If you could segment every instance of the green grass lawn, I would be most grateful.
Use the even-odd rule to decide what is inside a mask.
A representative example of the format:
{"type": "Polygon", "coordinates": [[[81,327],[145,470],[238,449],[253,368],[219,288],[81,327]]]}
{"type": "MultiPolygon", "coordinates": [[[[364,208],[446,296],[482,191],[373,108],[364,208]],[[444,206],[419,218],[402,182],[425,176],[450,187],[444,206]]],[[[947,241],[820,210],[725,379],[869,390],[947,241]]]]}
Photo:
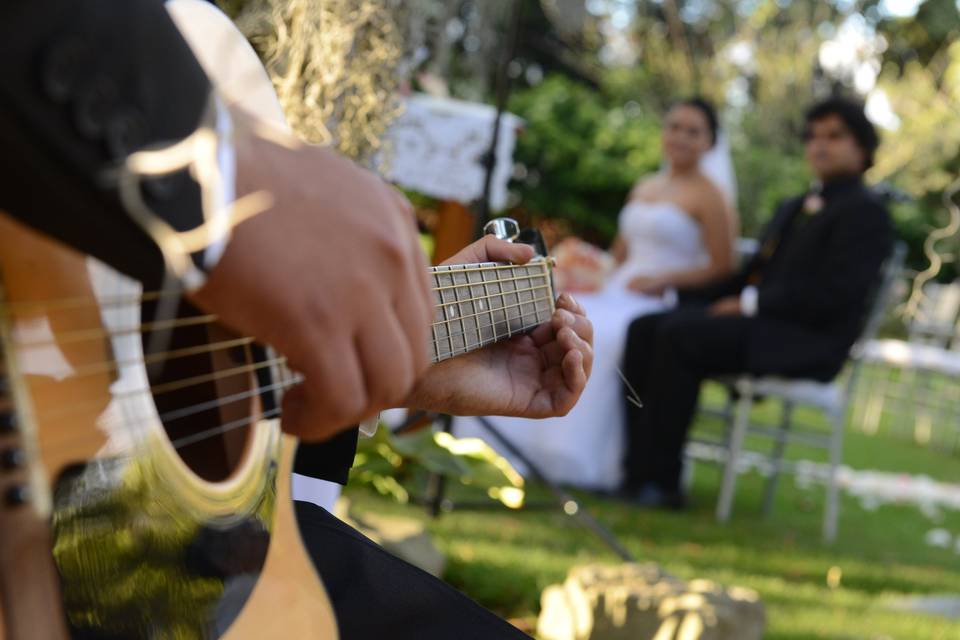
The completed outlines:
{"type": "MultiPolygon", "coordinates": [[[[820,542],[824,489],[799,489],[788,476],[781,483],[773,514],[768,519],[760,515],[763,481],[758,475],[743,476],[739,482],[733,520],[727,525],[719,525],[712,518],[721,470],[703,463],[696,466],[689,510],[681,513],[642,511],[611,500],[578,493],[586,507],[608,526],[640,561],[657,561],[667,570],[684,578],[702,577],[757,589],[768,610],[768,638],[775,640],[819,638],[854,639],[960,639],[960,621],[892,611],[883,606],[887,599],[902,595],[960,593],[960,556],[952,549],[931,548],[924,543],[925,532],[938,526],[960,535],[960,513],[946,512],[934,522],[910,506],[884,506],[872,511],[863,509],[855,499],[843,498],[839,539],[829,547],[820,542]],[[843,571],[839,586],[830,588],[825,577],[832,566],[843,571]]],[[[447,580],[497,613],[531,626],[539,610],[539,594],[546,585],[562,581],[571,565],[590,562],[616,563],[618,559],[586,531],[555,510],[456,510],[433,520],[421,508],[398,504],[361,488],[347,491],[356,509],[408,515],[424,521],[448,559],[447,580]]],[[[960,458],[886,435],[870,436],[848,430],[845,462],[853,467],[926,474],[937,479],[960,483],[960,458]]],[[[544,501],[549,494],[536,486],[527,488],[529,501],[544,501]]],[[[822,452],[793,450],[790,456],[824,460],[822,452]]],[[[757,417],[775,418],[770,408],[762,408],[757,417]]],[[[454,497],[473,497],[468,490],[457,489],[454,497]]]]}

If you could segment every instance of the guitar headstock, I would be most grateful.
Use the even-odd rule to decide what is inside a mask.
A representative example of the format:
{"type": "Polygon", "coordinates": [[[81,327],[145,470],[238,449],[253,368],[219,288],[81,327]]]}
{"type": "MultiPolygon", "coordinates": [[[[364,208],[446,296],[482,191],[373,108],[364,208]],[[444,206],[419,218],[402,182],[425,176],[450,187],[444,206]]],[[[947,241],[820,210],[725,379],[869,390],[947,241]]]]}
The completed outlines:
{"type": "Polygon", "coordinates": [[[508,217],[500,217],[488,221],[483,229],[485,235],[493,235],[498,238],[510,242],[516,242],[532,246],[535,251],[535,256],[544,259],[551,272],[551,284],[553,284],[552,269],[554,262],[552,258],[548,257],[548,248],[540,230],[529,228],[521,230],[516,220],[508,217]]]}

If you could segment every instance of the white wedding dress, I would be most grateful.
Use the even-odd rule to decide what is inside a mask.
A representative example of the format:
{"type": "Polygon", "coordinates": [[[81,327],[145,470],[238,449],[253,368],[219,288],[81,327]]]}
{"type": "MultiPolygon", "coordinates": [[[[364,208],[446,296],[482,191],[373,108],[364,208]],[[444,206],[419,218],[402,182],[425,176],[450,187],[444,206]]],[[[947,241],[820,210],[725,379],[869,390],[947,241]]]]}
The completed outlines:
{"type": "MultiPolygon", "coordinates": [[[[710,260],[699,225],[685,210],[670,202],[651,202],[631,201],[623,208],[619,217],[619,230],[628,247],[627,260],[613,274],[600,292],[576,295],[594,326],[594,363],[591,377],[577,405],[566,417],[538,420],[496,417],[489,418],[496,428],[508,438],[552,481],[594,489],[614,489],[620,484],[623,449],[624,393],[618,371],[621,362],[628,326],[636,317],[665,310],[672,305],[667,298],[644,296],[628,290],[625,285],[636,275],[652,276],[706,266],[710,260]]],[[[456,418],[453,433],[458,437],[480,437],[504,455],[523,473],[527,471],[523,464],[472,418],[456,418]]]]}

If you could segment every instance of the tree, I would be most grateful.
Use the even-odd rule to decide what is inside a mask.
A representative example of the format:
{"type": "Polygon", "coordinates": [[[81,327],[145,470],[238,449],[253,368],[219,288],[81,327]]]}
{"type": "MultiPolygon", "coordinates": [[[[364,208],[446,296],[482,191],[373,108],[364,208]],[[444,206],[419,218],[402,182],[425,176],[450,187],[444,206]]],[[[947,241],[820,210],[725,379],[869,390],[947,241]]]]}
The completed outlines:
{"type": "Polygon", "coordinates": [[[600,244],[610,242],[616,230],[616,217],[631,187],[640,176],[657,170],[660,165],[659,140],[659,117],[634,102],[623,103],[561,75],[554,75],[535,87],[517,93],[510,103],[510,110],[525,119],[525,127],[518,139],[515,157],[522,168],[516,186],[522,210],[535,217],[557,217],[569,221],[577,233],[600,244]]]}

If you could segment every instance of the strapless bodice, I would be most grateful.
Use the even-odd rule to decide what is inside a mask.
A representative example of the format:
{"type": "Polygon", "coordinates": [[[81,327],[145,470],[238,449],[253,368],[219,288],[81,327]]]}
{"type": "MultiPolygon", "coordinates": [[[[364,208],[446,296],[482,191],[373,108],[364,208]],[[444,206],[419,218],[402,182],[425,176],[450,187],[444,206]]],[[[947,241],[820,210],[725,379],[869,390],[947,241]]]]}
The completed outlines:
{"type": "Polygon", "coordinates": [[[620,212],[618,224],[620,233],[627,246],[627,259],[614,275],[614,281],[622,283],[627,279],[638,275],[655,276],[677,271],[697,268],[709,265],[709,254],[705,245],[700,225],[679,205],[668,201],[648,202],[634,200],[626,204],[620,212]]]}

